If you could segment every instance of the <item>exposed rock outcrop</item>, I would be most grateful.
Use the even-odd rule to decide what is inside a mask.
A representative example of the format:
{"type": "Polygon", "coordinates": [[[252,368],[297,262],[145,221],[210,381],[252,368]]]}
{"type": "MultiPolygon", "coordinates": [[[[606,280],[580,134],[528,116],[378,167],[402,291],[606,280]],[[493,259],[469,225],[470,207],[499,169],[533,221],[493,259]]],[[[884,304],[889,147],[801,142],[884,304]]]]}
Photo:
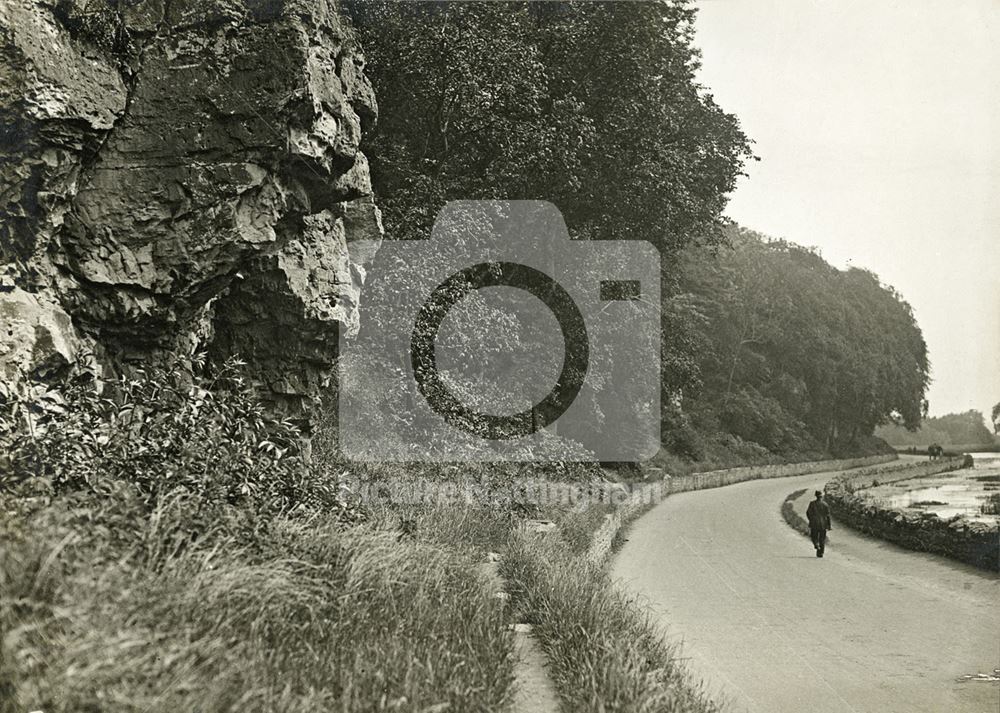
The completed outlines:
{"type": "Polygon", "coordinates": [[[127,371],[131,363],[188,355],[202,346],[216,359],[238,352],[260,377],[272,399],[298,413],[326,379],[336,353],[337,329],[356,328],[359,294],[367,263],[381,240],[380,216],[373,202],[367,162],[358,145],[378,113],[362,57],[332,0],[131,0],[110,4],[100,0],[7,0],[0,4],[0,283],[0,374],[6,379],[48,375],[86,350],[111,373],[127,371]]]}

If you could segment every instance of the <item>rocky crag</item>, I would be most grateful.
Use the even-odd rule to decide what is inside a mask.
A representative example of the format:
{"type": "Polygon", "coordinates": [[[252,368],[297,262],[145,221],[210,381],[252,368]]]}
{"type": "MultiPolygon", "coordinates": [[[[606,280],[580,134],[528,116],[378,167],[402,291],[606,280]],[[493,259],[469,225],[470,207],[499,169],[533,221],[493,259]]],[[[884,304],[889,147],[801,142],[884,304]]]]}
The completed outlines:
{"type": "Polygon", "coordinates": [[[239,353],[260,381],[264,393],[280,410],[302,415],[331,372],[339,329],[356,329],[359,295],[367,264],[382,238],[380,215],[373,201],[367,162],[358,145],[377,117],[376,103],[359,51],[333,0],[3,0],[0,11],[0,381],[51,380],[82,359],[94,360],[107,376],[128,372],[132,365],[187,357],[203,348],[216,360],[239,353]]]}

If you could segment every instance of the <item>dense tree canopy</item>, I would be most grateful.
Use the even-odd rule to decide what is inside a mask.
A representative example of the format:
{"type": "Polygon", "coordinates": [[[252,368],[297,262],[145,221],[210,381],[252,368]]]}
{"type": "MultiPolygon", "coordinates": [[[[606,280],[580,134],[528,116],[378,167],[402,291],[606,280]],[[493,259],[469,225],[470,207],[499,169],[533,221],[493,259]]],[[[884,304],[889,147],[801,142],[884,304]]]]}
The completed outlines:
{"type": "Polygon", "coordinates": [[[924,419],[919,429],[911,432],[899,426],[891,425],[878,429],[878,435],[894,446],[926,446],[934,444],[949,446],[993,445],[996,441],[994,434],[987,425],[983,413],[975,409],[962,413],[949,414],[924,419]]]}
{"type": "Polygon", "coordinates": [[[700,58],[692,45],[694,11],[688,2],[437,3],[358,0],[346,3],[368,57],[367,72],[375,85],[381,109],[379,128],[368,151],[390,239],[425,237],[440,207],[448,200],[465,198],[546,199],[558,205],[575,237],[649,240],[668,253],[697,239],[711,239],[727,195],[751,151],[735,117],[723,112],[693,78],[700,58]]]}
{"type": "MultiPolygon", "coordinates": [[[[550,201],[563,213],[573,239],[645,239],[657,246],[662,255],[664,293],[676,284],[675,259],[685,245],[717,243],[723,205],[751,152],[736,118],[722,111],[694,78],[700,57],[692,45],[694,10],[685,0],[632,3],[603,2],[501,3],[345,2],[368,58],[367,68],[380,102],[380,121],[367,149],[388,239],[426,238],[444,202],[457,199],[541,199],[550,201]]],[[[663,343],[664,361],[678,368],[668,369],[667,392],[698,377],[682,315],[665,303],[664,331],[674,335],[663,343]]],[[[505,321],[496,313],[489,321],[498,351],[517,343],[499,334],[505,321]]],[[[368,300],[369,314],[381,311],[368,300]]],[[[371,278],[380,279],[377,265],[371,278]]]]}
{"type": "MultiPolygon", "coordinates": [[[[368,139],[374,181],[390,239],[426,238],[442,205],[452,199],[546,199],[557,205],[576,239],[645,239],[657,246],[662,256],[663,437],[670,449],[698,457],[705,433],[727,433],[776,453],[823,449],[869,436],[877,424],[895,420],[912,429],[920,422],[928,370],[925,344],[908,305],[864,270],[838,271],[808,250],[724,225],[720,213],[752,153],[736,118],[722,111],[695,78],[700,56],[692,44],[695,9],[685,0],[646,2],[455,3],[346,0],[345,4],[364,47],[380,105],[379,128],[368,139]]],[[[514,343],[498,333],[503,321],[497,313],[490,319],[498,351],[514,343]]]]}
{"type": "Polygon", "coordinates": [[[770,241],[750,231],[733,227],[726,230],[731,244],[713,254],[704,250],[690,251],[683,264],[682,277],[689,323],[696,323],[702,346],[698,363],[701,387],[685,399],[685,407],[697,416],[703,428],[718,428],[779,452],[852,441],[871,434],[876,425],[893,421],[914,429],[920,422],[928,373],[926,347],[910,308],[895,291],[882,285],[874,274],[860,269],[837,270],[812,251],[784,241],[770,241]]]}

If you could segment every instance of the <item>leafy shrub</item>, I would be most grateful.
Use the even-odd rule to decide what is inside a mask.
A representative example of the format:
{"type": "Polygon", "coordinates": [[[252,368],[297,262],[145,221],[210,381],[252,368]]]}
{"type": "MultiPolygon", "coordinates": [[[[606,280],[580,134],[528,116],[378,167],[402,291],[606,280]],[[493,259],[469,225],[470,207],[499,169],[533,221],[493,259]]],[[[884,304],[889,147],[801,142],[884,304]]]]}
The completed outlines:
{"type": "Polygon", "coordinates": [[[100,388],[94,375],[84,371],[62,389],[36,387],[33,398],[0,391],[0,451],[8,453],[7,464],[0,464],[0,487],[41,487],[57,494],[79,491],[106,496],[122,483],[127,483],[149,511],[166,495],[178,490],[196,497],[203,506],[244,506],[260,517],[316,508],[331,508],[352,518],[336,482],[303,462],[298,428],[290,420],[269,418],[242,371],[243,363],[233,359],[207,374],[193,377],[174,365],[141,368],[100,388]]]}
{"type": "MultiPolygon", "coordinates": [[[[367,346],[371,349],[363,354],[356,352],[341,357],[342,373],[347,375],[328,396],[330,403],[338,403],[338,408],[329,407],[324,417],[325,432],[320,439],[315,439],[334,459],[340,459],[339,450],[365,449],[369,430],[379,434],[378,460],[424,462],[451,460],[471,467],[474,462],[489,464],[482,469],[494,473],[497,453],[488,441],[473,439],[464,445],[461,452],[456,452],[454,443],[440,444],[436,429],[430,427],[417,415],[421,412],[413,408],[399,409],[394,399],[385,400],[380,383],[384,375],[401,372],[401,368],[379,355],[386,347],[374,340],[367,346]],[[362,414],[356,421],[368,425],[365,433],[339,428],[337,409],[362,414]],[[362,440],[353,444],[351,439],[359,436],[362,440]]],[[[528,470],[538,474],[538,466],[545,469],[545,475],[567,480],[584,480],[593,468],[594,454],[570,438],[542,429],[529,442],[511,441],[504,444],[505,456],[517,452],[520,460],[533,464],[528,470]]],[[[425,400],[412,379],[406,378],[406,401],[413,404],[425,400]]]]}
{"type": "Polygon", "coordinates": [[[737,391],[721,408],[721,422],[728,432],[748,441],[755,442],[776,453],[784,453],[803,448],[809,440],[803,425],[787,413],[777,400],[760,394],[751,389],[737,391]]]}

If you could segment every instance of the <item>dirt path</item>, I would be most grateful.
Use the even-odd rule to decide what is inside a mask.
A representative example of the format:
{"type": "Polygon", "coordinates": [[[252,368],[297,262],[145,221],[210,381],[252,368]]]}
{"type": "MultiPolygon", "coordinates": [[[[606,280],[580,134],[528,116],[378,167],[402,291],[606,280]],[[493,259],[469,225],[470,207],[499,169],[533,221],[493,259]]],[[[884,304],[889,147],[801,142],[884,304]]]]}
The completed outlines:
{"type": "Polygon", "coordinates": [[[986,713],[1000,710],[1000,682],[957,681],[963,675],[989,673],[1000,666],[1000,578],[935,556],[909,552],[835,525],[824,559],[816,559],[810,541],[791,529],[780,516],[780,504],[789,493],[806,487],[810,492],[830,479],[830,473],[747,483],[671,496],[634,524],[630,538],[613,563],[613,574],[626,588],[645,597],[668,635],[681,639],[692,670],[716,697],[732,702],[731,710],[770,713],[873,712],[986,713]]]}
{"type": "Polygon", "coordinates": [[[511,708],[511,713],[557,713],[559,709],[559,698],[554,685],[547,672],[548,665],[544,654],[539,645],[527,630],[522,626],[515,629],[515,650],[518,660],[515,670],[515,686],[514,697],[511,708]]]}

